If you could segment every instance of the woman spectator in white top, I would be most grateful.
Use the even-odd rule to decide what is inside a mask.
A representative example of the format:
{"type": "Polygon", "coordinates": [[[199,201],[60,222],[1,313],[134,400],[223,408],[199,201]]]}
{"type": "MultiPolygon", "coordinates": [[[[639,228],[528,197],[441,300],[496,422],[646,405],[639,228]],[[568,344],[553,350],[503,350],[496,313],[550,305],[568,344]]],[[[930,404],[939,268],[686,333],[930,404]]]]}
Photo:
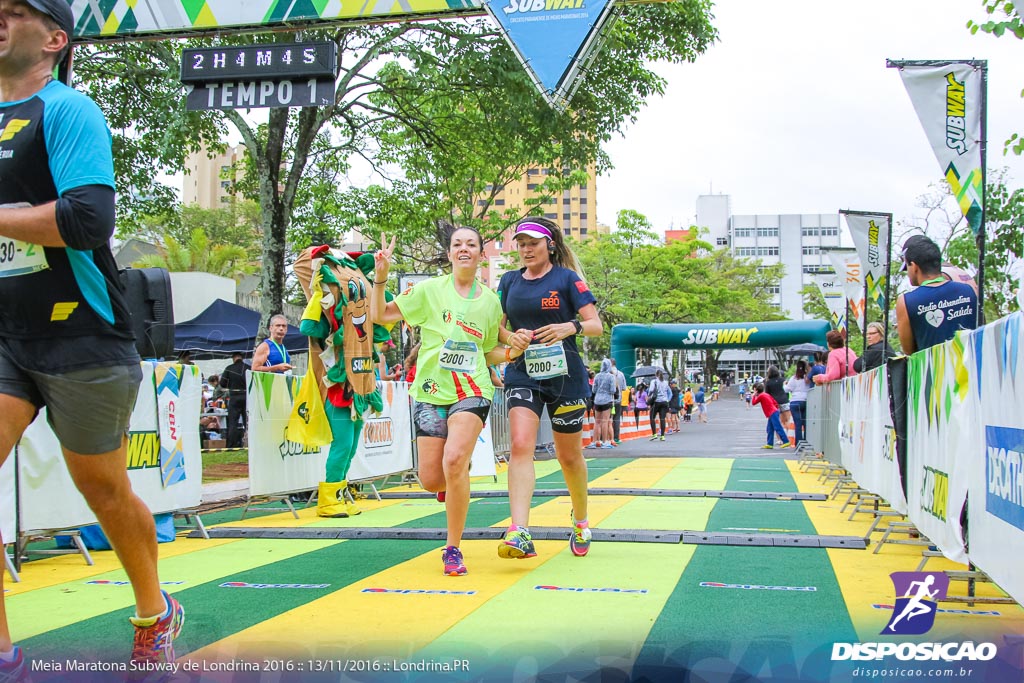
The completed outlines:
{"type": "Polygon", "coordinates": [[[797,444],[806,440],[806,405],[808,393],[814,386],[807,373],[807,364],[805,360],[798,360],[796,364],[796,371],[793,377],[788,380],[784,389],[789,392],[790,398],[789,404],[795,427],[795,439],[797,444]]]}
{"type": "Polygon", "coordinates": [[[664,378],[663,370],[657,370],[656,379],[652,381],[648,393],[648,402],[650,406],[650,420],[652,435],[650,440],[660,439],[664,442],[666,431],[666,421],[669,401],[671,397],[671,389],[669,384],[664,378]],[[656,421],[660,417],[661,430],[660,438],[656,428],[656,421]]]}

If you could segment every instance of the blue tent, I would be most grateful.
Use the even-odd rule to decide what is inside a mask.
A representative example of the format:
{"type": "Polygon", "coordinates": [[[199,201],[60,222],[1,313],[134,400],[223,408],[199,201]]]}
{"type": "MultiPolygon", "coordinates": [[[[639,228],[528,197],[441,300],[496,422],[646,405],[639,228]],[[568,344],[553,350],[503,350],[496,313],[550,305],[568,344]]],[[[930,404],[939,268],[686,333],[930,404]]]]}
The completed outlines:
{"type": "MultiPolygon", "coordinates": [[[[194,359],[210,359],[230,356],[235,352],[242,352],[248,359],[254,350],[260,321],[260,313],[217,298],[207,309],[191,320],[175,324],[175,352],[190,351],[194,359]]],[[[292,354],[308,352],[308,338],[290,323],[284,341],[285,348],[292,354]]]]}

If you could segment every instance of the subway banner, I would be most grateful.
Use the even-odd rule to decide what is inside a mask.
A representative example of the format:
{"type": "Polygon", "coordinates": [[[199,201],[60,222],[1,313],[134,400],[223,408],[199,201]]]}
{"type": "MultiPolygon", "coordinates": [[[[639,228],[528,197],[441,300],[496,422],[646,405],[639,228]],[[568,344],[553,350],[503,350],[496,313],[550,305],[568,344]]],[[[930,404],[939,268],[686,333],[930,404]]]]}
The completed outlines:
{"type": "Polygon", "coordinates": [[[944,62],[890,61],[887,65],[897,67],[941,170],[974,234],[978,234],[983,214],[984,170],[982,163],[984,87],[985,62],[961,61],[944,62]]]}
{"type": "Polygon", "coordinates": [[[888,307],[885,298],[886,281],[890,262],[890,216],[886,214],[874,214],[861,212],[839,211],[845,217],[864,271],[869,296],[883,311],[888,307]]]}
{"type": "MultiPolygon", "coordinates": [[[[293,397],[298,391],[302,378],[272,373],[250,373],[247,394],[250,496],[263,496],[315,489],[324,478],[329,446],[311,448],[289,440],[287,436],[287,425],[291,414],[293,397]]],[[[384,408],[381,414],[366,412],[360,441],[349,472],[349,482],[370,480],[414,469],[407,383],[402,382],[381,383],[384,408]]]]}
{"type": "Polygon", "coordinates": [[[923,534],[933,541],[946,558],[957,562],[968,563],[961,524],[961,512],[966,502],[969,478],[979,467],[974,440],[976,417],[968,386],[969,368],[965,362],[965,334],[961,332],[953,340],[913,354],[908,362],[907,499],[911,520],[923,534]]]}
{"type": "Polygon", "coordinates": [[[970,333],[964,359],[970,380],[969,394],[976,407],[973,413],[973,441],[970,445],[969,531],[971,560],[1018,601],[1024,600],[1024,576],[1020,564],[1024,554],[1024,378],[1024,314],[1018,312],[970,333]]]}
{"type": "MultiPolygon", "coordinates": [[[[163,406],[158,398],[154,376],[158,364],[142,362],[143,377],[130,422],[127,467],[133,489],[155,515],[198,507],[201,501],[202,465],[198,425],[201,399],[201,383],[196,366],[173,366],[174,373],[180,378],[173,399],[165,395],[163,406]],[[170,444],[161,438],[161,414],[166,415],[164,431],[174,439],[170,444]],[[161,457],[173,474],[166,479],[161,457]],[[162,455],[164,451],[181,455],[170,459],[162,455]]],[[[70,528],[96,523],[95,517],[75,487],[65,466],[59,442],[48,424],[45,407],[25,432],[16,449],[19,484],[17,503],[20,532],[70,528]]],[[[0,481],[0,492],[9,485],[0,481]]]]}
{"type": "Polygon", "coordinates": [[[896,455],[896,436],[889,409],[887,368],[883,366],[855,376],[841,383],[842,398],[840,408],[839,431],[841,464],[848,470],[859,485],[881,496],[897,511],[903,514],[907,513],[907,502],[902,489],[900,473],[896,455]]]}
{"type": "Polygon", "coordinates": [[[578,82],[578,76],[588,61],[599,48],[602,31],[612,14],[612,0],[492,0],[484,6],[501,28],[512,49],[548,103],[557,108],[565,110],[578,82]]]}

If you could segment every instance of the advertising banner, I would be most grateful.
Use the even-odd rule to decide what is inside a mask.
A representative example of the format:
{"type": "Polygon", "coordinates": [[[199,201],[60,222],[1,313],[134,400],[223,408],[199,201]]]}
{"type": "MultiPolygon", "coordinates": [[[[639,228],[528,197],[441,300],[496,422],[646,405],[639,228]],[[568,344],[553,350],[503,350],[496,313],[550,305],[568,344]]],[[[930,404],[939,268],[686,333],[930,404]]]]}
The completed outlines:
{"type": "Polygon", "coordinates": [[[908,362],[907,499],[910,520],[951,560],[967,564],[967,558],[960,521],[972,469],[977,469],[977,464],[972,464],[972,443],[975,424],[975,414],[968,390],[968,369],[965,364],[964,347],[965,335],[961,334],[950,341],[913,354],[908,362]]]}
{"type": "Polygon", "coordinates": [[[14,473],[15,461],[13,451],[0,469],[0,534],[5,544],[14,542],[16,537],[16,501],[15,494],[16,490],[14,473]]]}
{"type": "Polygon", "coordinates": [[[889,250],[891,225],[890,216],[883,214],[874,214],[840,211],[845,217],[864,270],[864,275],[868,290],[868,295],[882,310],[886,310],[885,292],[888,269],[890,262],[889,250]]]}
{"type": "Polygon", "coordinates": [[[840,440],[841,462],[849,471],[859,485],[883,497],[893,509],[903,514],[907,514],[907,502],[903,492],[896,454],[896,436],[890,415],[886,367],[882,367],[842,380],[842,400],[840,410],[840,440]]]}
{"type": "Polygon", "coordinates": [[[849,310],[853,320],[858,322],[864,329],[863,319],[866,312],[864,294],[864,286],[865,282],[861,263],[856,250],[848,249],[831,249],[826,252],[830,259],[837,276],[843,285],[843,290],[849,305],[849,310]]]}
{"type": "Polygon", "coordinates": [[[833,329],[840,330],[845,330],[847,326],[846,315],[846,298],[841,278],[836,273],[819,273],[811,276],[813,280],[820,290],[831,315],[830,321],[833,329]]]}
{"type": "MultiPolygon", "coordinates": [[[[288,439],[287,427],[292,408],[293,397],[297,393],[301,379],[272,373],[250,373],[247,405],[249,424],[249,462],[250,496],[273,495],[287,492],[314,489],[324,478],[329,446],[309,448],[288,439]]],[[[413,469],[412,434],[407,383],[402,382],[385,382],[381,384],[384,407],[382,414],[367,413],[360,441],[348,474],[349,482],[369,480],[413,469]]]]}
{"type": "MultiPolygon", "coordinates": [[[[143,377],[130,422],[127,467],[133,490],[155,514],[197,507],[201,502],[202,463],[198,428],[202,389],[197,368],[174,366],[174,371],[180,378],[175,409],[175,442],[165,445],[162,441],[154,372],[157,364],[144,362],[142,366],[143,377]],[[179,465],[169,469],[174,475],[166,480],[161,466],[162,450],[180,449],[179,465]]],[[[69,528],[96,523],[95,517],[75,487],[65,466],[59,442],[49,426],[44,408],[26,431],[18,445],[18,466],[20,474],[20,488],[18,492],[18,511],[21,531],[69,528]]]]}
{"type": "Polygon", "coordinates": [[[1024,572],[1020,572],[1020,562],[1024,555],[1024,407],[1024,347],[1024,314],[1018,312],[970,333],[964,359],[970,378],[970,396],[977,405],[973,432],[974,442],[969,450],[971,475],[969,498],[969,531],[971,560],[1017,601],[1024,604],[1024,572]]]}
{"type": "Polygon", "coordinates": [[[982,162],[983,73],[985,68],[984,63],[958,62],[896,62],[891,64],[897,67],[941,170],[973,232],[977,234],[981,225],[984,193],[984,170],[982,162]]]}

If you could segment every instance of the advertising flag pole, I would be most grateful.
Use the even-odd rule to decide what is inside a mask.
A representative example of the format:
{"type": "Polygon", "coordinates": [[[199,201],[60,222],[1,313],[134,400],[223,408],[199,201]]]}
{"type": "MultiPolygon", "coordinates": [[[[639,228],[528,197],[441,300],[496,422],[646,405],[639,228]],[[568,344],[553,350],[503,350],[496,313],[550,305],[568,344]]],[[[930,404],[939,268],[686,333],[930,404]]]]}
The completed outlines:
{"type": "Polygon", "coordinates": [[[890,289],[892,258],[893,213],[884,214],[888,222],[888,231],[886,253],[885,281],[884,296],[883,324],[884,328],[883,343],[884,341],[883,351],[889,344],[889,337],[890,331],[889,327],[890,289]]]}
{"type": "Polygon", "coordinates": [[[981,91],[980,134],[979,148],[982,178],[981,195],[982,200],[980,224],[976,239],[978,254],[977,276],[978,296],[977,326],[985,324],[984,306],[985,290],[986,219],[987,207],[987,61],[976,62],[976,68],[980,69],[981,75],[981,91]]]}

